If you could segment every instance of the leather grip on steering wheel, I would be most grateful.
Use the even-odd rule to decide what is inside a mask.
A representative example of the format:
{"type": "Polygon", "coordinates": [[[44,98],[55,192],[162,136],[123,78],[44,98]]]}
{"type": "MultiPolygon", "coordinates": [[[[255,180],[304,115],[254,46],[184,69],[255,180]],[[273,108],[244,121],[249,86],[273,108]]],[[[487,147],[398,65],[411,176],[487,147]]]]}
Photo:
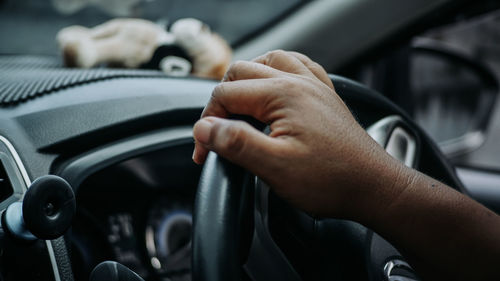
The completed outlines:
{"type": "Polygon", "coordinates": [[[193,272],[193,281],[209,280],[230,281],[241,280],[241,266],[248,252],[252,236],[253,222],[252,212],[253,192],[253,180],[249,180],[250,174],[240,167],[236,166],[211,151],[205,162],[196,196],[193,232],[193,268],[198,269],[193,272]],[[214,224],[212,218],[218,218],[221,223],[214,224]]]}

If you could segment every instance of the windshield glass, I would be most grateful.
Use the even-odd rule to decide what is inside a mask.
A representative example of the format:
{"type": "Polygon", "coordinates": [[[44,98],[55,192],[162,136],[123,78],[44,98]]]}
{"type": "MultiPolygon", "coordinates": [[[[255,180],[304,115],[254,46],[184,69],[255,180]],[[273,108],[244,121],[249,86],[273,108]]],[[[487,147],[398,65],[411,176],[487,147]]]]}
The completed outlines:
{"type": "Polygon", "coordinates": [[[181,18],[191,17],[196,18],[208,24],[210,28],[219,34],[233,45],[255,31],[272,22],[290,11],[305,0],[156,0],[0,0],[0,54],[58,54],[55,38],[58,31],[66,26],[75,25],[81,25],[91,27],[117,17],[128,17],[148,19],[166,26],[181,18]]]}

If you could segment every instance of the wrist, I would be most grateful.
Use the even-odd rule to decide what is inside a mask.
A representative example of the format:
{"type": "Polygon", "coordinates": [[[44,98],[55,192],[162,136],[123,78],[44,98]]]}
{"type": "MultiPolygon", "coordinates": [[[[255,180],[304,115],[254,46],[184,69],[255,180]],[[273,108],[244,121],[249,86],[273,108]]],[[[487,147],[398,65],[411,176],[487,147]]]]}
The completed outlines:
{"type": "Polygon", "coordinates": [[[387,222],[390,215],[394,210],[394,206],[398,205],[397,202],[403,198],[405,193],[412,189],[415,181],[418,176],[418,172],[406,166],[399,161],[384,152],[385,156],[378,159],[381,159],[374,163],[373,173],[370,173],[366,181],[368,184],[365,188],[367,191],[360,197],[361,201],[358,206],[361,206],[356,213],[357,215],[356,220],[365,225],[370,227],[383,225],[387,222]]]}

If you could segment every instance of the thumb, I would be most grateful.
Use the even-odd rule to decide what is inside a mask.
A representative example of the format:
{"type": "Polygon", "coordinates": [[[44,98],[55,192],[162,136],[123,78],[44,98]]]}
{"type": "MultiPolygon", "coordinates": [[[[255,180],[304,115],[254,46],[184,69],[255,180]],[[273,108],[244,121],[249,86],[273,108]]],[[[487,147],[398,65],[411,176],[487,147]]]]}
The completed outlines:
{"type": "Polygon", "coordinates": [[[271,156],[279,150],[280,143],[282,140],[269,137],[245,122],[225,119],[214,117],[207,117],[198,121],[194,126],[193,133],[197,144],[194,155],[194,159],[205,159],[208,150],[213,151],[230,161],[241,166],[246,169],[259,176],[264,176],[265,171],[269,171],[270,167],[277,157],[271,156]]]}

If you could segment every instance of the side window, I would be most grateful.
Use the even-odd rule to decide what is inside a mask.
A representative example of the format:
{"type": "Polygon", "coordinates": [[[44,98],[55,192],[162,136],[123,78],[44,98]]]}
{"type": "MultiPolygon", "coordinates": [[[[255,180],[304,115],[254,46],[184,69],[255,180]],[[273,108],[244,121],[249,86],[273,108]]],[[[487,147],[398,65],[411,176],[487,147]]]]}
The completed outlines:
{"type": "Polygon", "coordinates": [[[500,101],[498,97],[500,76],[500,9],[475,17],[432,29],[411,39],[408,44],[365,68],[360,80],[384,94],[406,110],[440,146],[443,151],[457,165],[469,166],[477,168],[500,170],[500,101]]]}

